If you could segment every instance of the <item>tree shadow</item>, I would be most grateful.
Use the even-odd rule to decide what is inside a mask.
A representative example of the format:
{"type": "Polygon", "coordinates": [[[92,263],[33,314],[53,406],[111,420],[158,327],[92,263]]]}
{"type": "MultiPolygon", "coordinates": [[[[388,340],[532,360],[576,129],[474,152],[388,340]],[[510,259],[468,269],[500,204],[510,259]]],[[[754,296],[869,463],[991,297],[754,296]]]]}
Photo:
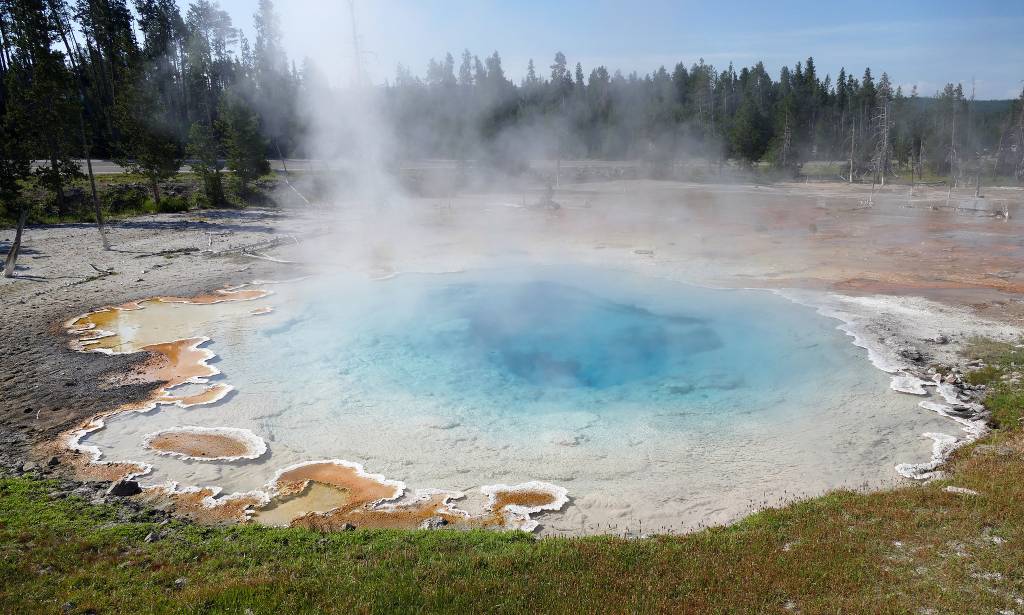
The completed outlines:
{"type": "MultiPolygon", "coordinates": [[[[43,253],[33,248],[27,246],[23,243],[19,251],[19,256],[30,255],[42,255],[43,253]]],[[[0,241],[0,261],[6,256],[8,251],[9,251],[13,241],[0,241]]]]}
{"type": "MultiPolygon", "coordinates": [[[[223,230],[240,233],[244,232],[266,234],[273,234],[276,230],[268,225],[245,224],[241,223],[234,224],[225,222],[211,222],[207,220],[127,220],[116,223],[117,228],[140,230],[165,231],[179,231],[209,229],[223,230]]],[[[211,217],[204,214],[204,217],[211,217]]]]}

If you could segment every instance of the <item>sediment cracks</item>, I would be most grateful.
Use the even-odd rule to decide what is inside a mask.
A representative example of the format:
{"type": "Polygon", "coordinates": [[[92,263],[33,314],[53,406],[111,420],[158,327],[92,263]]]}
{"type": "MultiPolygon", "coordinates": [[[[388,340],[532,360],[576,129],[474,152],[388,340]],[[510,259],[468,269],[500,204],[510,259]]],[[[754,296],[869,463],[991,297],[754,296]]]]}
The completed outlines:
{"type": "MultiPolygon", "coordinates": [[[[342,459],[309,460],[282,469],[260,490],[222,495],[219,487],[182,485],[175,482],[144,486],[142,498],[170,499],[178,513],[204,521],[253,521],[326,530],[354,527],[414,528],[424,526],[453,526],[534,530],[536,513],[561,509],[568,501],[565,488],[535,481],[514,485],[486,485],[479,489],[488,500],[482,513],[472,514],[454,505],[465,493],[426,488],[410,492],[403,483],[367,472],[360,464],[342,459]]],[[[195,328],[215,319],[256,317],[271,312],[270,307],[251,304],[272,294],[267,289],[234,287],[191,298],[158,297],[88,312],[65,323],[66,330],[73,338],[70,346],[77,351],[111,354],[149,353],[149,357],[138,371],[118,378],[121,383],[153,383],[157,386],[149,397],[92,417],[60,436],[59,444],[82,478],[110,480],[144,476],[152,471],[150,464],[126,459],[103,459],[99,448],[87,443],[88,435],[102,429],[110,417],[127,412],[148,413],[162,407],[173,412],[192,411],[224,401],[234,387],[217,379],[221,372],[210,362],[216,355],[204,345],[211,340],[203,336],[174,339],[184,322],[195,328]]],[[[230,426],[208,427],[181,425],[147,434],[138,445],[156,453],[200,463],[240,464],[267,455],[269,447],[258,433],[230,426]]]]}

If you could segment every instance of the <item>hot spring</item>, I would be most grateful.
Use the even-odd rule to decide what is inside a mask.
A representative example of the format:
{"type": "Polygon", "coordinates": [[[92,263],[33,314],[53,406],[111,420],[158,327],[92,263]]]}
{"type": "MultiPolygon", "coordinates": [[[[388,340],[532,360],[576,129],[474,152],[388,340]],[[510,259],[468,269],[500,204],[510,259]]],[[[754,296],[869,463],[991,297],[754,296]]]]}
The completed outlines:
{"type": "MultiPolygon", "coordinates": [[[[466,491],[465,508],[480,507],[479,486],[539,480],[566,488],[572,500],[561,510],[538,517],[546,531],[578,533],[675,530],[731,520],[756,505],[791,496],[894,481],[896,463],[927,460],[932,446],[921,432],[950,430],[949,422],[917,406],[917,399],[889,391],[889,376],[874,368],[835,321],[768,291],[708,289],[625,273],[590,268],[528,266],[442,274],[403,274],[379,281],[353,274],[338,274],[273,286],[274,295],[246,302],[206,305],[167,303],[121,313],[112,328],[121,338],[145,337],[162,342],[208,335],[204,347],[217,356],[208,362],[234,390],[215,403],[117,414],[82,440],[108,460],[132,460],[153,466],[139,482],[221,487],[226,493],[260,490],[283,468],[314,460],[344,459],[412,487],[466,491]],[[237,458],[169,456],[153,448],[154,435],[181,426],[246,430],[265,443],[265,450],[237,458]]],[[[320,510],[313,500],[300,510],[320,510]]]]}

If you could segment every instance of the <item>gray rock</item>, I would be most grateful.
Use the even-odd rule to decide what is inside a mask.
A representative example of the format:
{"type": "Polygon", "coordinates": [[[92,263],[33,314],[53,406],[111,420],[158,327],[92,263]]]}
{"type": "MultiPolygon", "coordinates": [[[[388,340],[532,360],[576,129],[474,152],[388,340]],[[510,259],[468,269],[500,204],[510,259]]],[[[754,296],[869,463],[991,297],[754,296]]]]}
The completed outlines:
{"type": "Polygon", "coordinates": [[[107,492],[108,495],[123,497],[128,497],[141,493],[141,489],[138,483],[133,480],[120,480],[111,485],[107,492]]]}
{"type": "Polygon", "coordinates": [[[52,456],[47,462],[47,466],[50,467],[54,467],[60,464],[60,460],[57,456],[52,456]]]}
{"type": "Polygon", "coordinates": [[[901,356],[913,362],[921,362],[924,358],[922,354],[919,349],[912,347],[908,346],[899,349],[898,352],[901,356]]]}
{"type": "Polygon", "coordinates": [[[180,590],[184,588],[187,584],[188,580],[184,577],[180,577],[174,581],[173,585],[176,589],[180,590]]]}
{"type": "Polygon", "coordinates": [[[448,525],[448,521],[440,516],[433,516],[423,521],[420,525],[420,529],[438,529],[448,525]]]}
{"type": "Polygon", "coordinates": [[[31,461],[26,461],[28,462],[23,463],[20,468],[22,472],[29,472],[37,470],[39,468],[39,464],[31,461]]]}
{"type": "Polygon", "coordinates": [[[352,531],[356,529],[356,526],[350,523],[344,523],[340,528],[341,531],[352,531]]]}

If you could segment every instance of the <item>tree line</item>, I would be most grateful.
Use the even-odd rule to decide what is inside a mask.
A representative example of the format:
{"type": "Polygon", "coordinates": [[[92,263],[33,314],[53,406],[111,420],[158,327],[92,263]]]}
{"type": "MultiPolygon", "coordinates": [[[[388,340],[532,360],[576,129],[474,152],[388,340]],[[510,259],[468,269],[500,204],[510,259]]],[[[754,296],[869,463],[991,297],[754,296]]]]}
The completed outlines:
{"type": "MultiPolygon", "coordinates": [[[[508,79],[497,51],[482,59],[468,51],[429,62],[423,77],[400,65],[394,79],[374,91],[386,125],[400,145],[400,158],[435,157],[516,165],[529,158],[642,159],[665,165],[686,157],[772,166],[792,174],[810,160],[842,161],[844,179],[882,182],[896,174],[947,176],[958,183],[986,173],[1024,180],[1024,95],[1017,101],[976,101],[956,83],[929,97],[895,87],[886,73],[820,75],[811,57],[772,76],[760,62],[751,67],[719,69],[703,61],[639,75],[573,65],[560,51],[545,69],[530,61],[520,82],[508,79]]],[[[241,193],[268,168],[267,159],[307,155],[303,143],[310,126],[299,110],[302,97],[347,94],[329,85],[308,59],[298,69],[282,48],[280,22],[271,0],[260,0],[254,15],[252,44],[215,1],[193,0],[183,14],[175,0],[93,0],[0,0],[0,197],[7,219],[19,217],[21,192],[30,178],[51,192],[58,217],[64,214],[66,186],[84,176],[74,160],[84,158],[91,181],[91,158],[111,158],[147,179],[155,203],[161,202],[160,182],[178,172],[185,158],[202,180],[206,202],[215,206],[227,201],[226,187],[241,193]]],[[[98,223],[103,220],[93,181],[90,191],[98,223]]]]}
{"type": "MultiPolygon", "coordinates": [[[[281,48],[280,27],[271,1],[262,0],[254,17],[256,39],[252,46],[223,10],[210,0],[195,0],[183,15],[174,0],[122,0],[0,0],[0,199],[8,213],[21,209],[20,193],[29,178],[52,191],[58,216],[65,214],[65,191],[69,183],[84,176],[75,160],[84,158],[92,181],[91,158],[110,158],[148,179],[154,201],[161,203],[160,181],[177,174],[185,158],[202,180],[209,205],[225,203],[225,166],[236,189],[244,192],[255,177],[270,170],[266,158],[272,145],[279,151],[289,151],[297,134],[291,124],[298,78],[281,48]]],[[[97,219],[102,217],[94,181],[90,183],[97,219]]]]}
{"type": "Polygon", "coordinates": [[[951,176],[952,181],[965,182],[984,172],[1024,181],[1024,91],[1017,101],[975,101],[960,84],[949,84],[932,96],[924,97],[914,88],[908,95],[884,73],[876,77],[868,67],[859,78],[842,69],[835,78],[818,74],[813,58],[783,68],[775,79],[760,62],[737,71],[731,63],[722,71],[701,60],[687,67],[683,62],[645,75],[612,73],[602,65],[586,73],[580,62],[571,67],[564,53],[556,53],[548,69],[539,69],[530,59],[523,79],[517,84],[506,77],[498,52],[481,59],[466,50],[457,61],[449,52],[442,61],[430,60],[424,78],[401,66],[387,90],[389,110],[403,145],[417,155],[464,159],[490,155],[511,157],[525,149],[533,156],[645,160],[668,163],[687,157],[770,164],[795,173],[806,160],[843,161],[843,179],[883,182],[894,174],[951,176]]]}

